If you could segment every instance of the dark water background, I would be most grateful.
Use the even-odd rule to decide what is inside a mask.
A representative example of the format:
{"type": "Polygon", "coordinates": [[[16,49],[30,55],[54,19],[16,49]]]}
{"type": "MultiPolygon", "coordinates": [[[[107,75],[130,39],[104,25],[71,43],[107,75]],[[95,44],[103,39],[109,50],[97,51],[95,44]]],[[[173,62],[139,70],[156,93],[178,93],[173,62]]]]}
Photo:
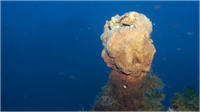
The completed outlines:
{"type": "Polygon", "coordinates": [[[101,88],[107,82],[110,69],[101,57],[101,52],[103,48],[100,36],[103,32],[103,27],[106,20],[111,20],[111,17],[117,14],[122,15],[127,12],[134,11],[145,14],[154,24],[151,36],[157,52],[155,54],[152,67],[153,71],[158,74],[166,86],[163,92],[166,94],[166,98],[163,102],[163,106],[170,106],[170,100],[174,95],[175,92],[183,93],[183,89],[189,85],[199,91],[199,2],[173,2],[160,2],[156,1],[152,2],[88,2],[71,2],[67,1],[61,2],[24,2],[1,2],[1,109],[10,111],[19,110],[28,110],[32,111],[43,110],[63,111],[68,110],[81,110],[81,106],[87,110],[91,109],[89,104],[93,104],[96,95],[101,92],[101,88]]]}

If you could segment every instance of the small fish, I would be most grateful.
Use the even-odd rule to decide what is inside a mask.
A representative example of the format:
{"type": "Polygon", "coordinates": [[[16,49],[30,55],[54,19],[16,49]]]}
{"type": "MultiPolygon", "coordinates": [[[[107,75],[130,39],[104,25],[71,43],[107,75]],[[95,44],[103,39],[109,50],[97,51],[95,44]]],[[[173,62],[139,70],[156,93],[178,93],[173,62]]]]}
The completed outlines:
{"type": "Polygon", "coordinates": [[[179,25],[175,24],[171,27],[174,28],[179,27],[177,26],[179,25]]]}
{"type": "Polygon", "coordinates": [[[178,37],[183,37],[180,35],[175,35],[178,37]]]}
{"type": "Polygon", "coordinates": [[[71,75],[70,78],[74,80],[77,78],[73,75],[71,75]]]}
{"type": "Polygon", "coordinates": [[[163,56],[163,60],[166,60],[168,58],[164,57],[163,56]]]}
{"type": "Polygon", "coordinates": [[[24,97],[25,98],[28,96],[25,94],[24,97]]]}
{"type": "Polygon", "coordinates": [[[61,97],[66,97],[66,95],[62,94],[61,97]]]}
{"type": "Polygon", "coordinates": [[[84,106],[85,105],[81,103],[77,105],[80,107],[83,108],[84,106]]]}
{"type": "Polygon", "coordinates": [[[9,30],[11,28],[7,27],[4,27],[5,30],[9,30]]]}
{"type": "Polygon", "coordinates": [[[160,74],[163,76],[165,76],[165,74],[160,74]]]}
{"type": "Polygon", "coordinates": [[[33,5],[36,7],[38,7],[38,4],[33,5]]]}
{"type": "Polygon", "coordinates": [[[167,88],[172,88],[171,84],[167,84],[167,86],[166,84],[167,88]]]}
{"type": "Polygon", "coordinates": [[[196,32],[192,31],[188,31],[187,33],[188,35],[192,35],[196,32]]]}
{"type": "Polygon", "coordinates": [[[65,73],[63,72],[59,72],[59,75],[63,75],[65,73]]]}
{"type": "Polygon", "coordinates": [[[157,10],[163,6],[161,5],[155,5],[155,9],[157,10]]]}
{"type": "Polygon", "coordinates": [[[183,49],[179,47],[179,48],[176,49],[180,51],[183,49]]]}

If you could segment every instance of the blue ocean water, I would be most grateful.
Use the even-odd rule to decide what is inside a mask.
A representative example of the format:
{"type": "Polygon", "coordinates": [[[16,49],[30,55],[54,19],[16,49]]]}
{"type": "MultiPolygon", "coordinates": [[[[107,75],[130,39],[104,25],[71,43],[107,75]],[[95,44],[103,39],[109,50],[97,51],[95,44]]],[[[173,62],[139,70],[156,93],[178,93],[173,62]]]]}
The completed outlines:
{"type": "Polygon", "coordinates": [[[95,96],[101,92],[101,87],[107,83],[109,74],[111,69],[107,67],[101,55],[103,47],[100,37],[103,32],[103,27],[106,20],[111,20],[111,18],[117,14],[121,15],[131,11],[136,11],[145,15],[153,22],[153,31],[150,37],[153,39],[156,50],[153,61],[152,69],[165,84],[165,88],[163,92],[166,96],[165,101],[162,102],[164,106],[171,106],[170,100],[176,92],[183,93],[185,86],[191,86],[199,93],[199,1],[184,1],[180,2],[170,1],[161,2],[157,1],[148,2],[144,1],[140,2],[133,1],[125,2],[104,2],[100,1],[96,2],[92,1],[83,2],[75,1],[65,1],[59,2],[51,1],[42,2],[34,1],[30,2],[26,1],[15,2],[11,1],[2,1],[1,4],[1,110],[4,111],[51,111],[81,110],[83,106],[85,110],[91,110],[90,104],[94,104],[95,96]]]}

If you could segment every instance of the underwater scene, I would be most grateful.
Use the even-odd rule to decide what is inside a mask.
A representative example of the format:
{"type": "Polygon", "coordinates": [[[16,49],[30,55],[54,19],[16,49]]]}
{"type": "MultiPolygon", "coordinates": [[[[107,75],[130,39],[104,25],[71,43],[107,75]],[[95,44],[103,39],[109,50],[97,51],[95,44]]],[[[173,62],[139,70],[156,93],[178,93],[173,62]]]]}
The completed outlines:
{"type": "Polygon", "coordinates": [[[199,111],[199,1],[0,1],[1,9],[1,111],[199,111]]]}

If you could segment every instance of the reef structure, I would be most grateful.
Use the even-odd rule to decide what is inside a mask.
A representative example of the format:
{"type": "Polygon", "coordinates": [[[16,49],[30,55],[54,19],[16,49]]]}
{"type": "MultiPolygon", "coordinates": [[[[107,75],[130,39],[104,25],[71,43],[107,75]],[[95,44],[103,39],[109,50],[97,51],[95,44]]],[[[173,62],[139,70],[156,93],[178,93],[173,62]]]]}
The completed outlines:
{"type": "MultiPolygon", "coordinates": [[[[153,40],[149,38],[152,31],[152,24],[150,20],[144,15],[133,11],[125,14],[121,16],[117,15],[111,18],[111,20],[106,22],[104,26],[104,31],[101,38],[104,48],[101,55],[106,63],[108,67],[113,68],[109,76],[108,84],[103,87],[103,91],[98,99],[95,103],[93,110],[99,110],[103,111],[108,110],[112,111],[113,110],[122,110],[120,111],[129,110],[140,110],[141,106],[144,101],[144,94],[145,90],[142,89],[144,84],[143,79],[150,71],[153,58],[156,51],[154,45],[152,44],[153,40]]],[[[152,79],[152,76],[148,76],[148,78],[152,79]]]]}

